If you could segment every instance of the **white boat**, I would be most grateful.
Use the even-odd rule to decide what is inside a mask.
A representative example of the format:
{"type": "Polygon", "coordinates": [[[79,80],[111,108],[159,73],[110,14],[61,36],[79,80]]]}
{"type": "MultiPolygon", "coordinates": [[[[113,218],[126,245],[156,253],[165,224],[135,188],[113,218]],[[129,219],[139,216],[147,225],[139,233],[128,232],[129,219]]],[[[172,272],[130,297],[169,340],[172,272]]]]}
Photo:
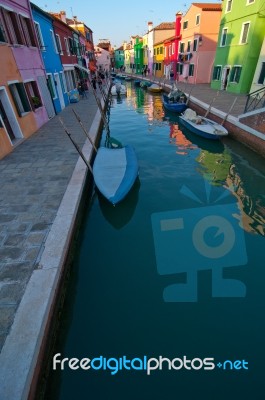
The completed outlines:
{"type": "Polygon", "coordinates": [[[114,149],[103,147],[99,147],[93,166],[93,174],[95,183],[98,189],[104,197],[114,205],[122,201],[132,187],[138,175],[138,161],[133,147],[128,145],[122,148],[114,149]]]}
{"type": "Polygon", "coordinates": [[[127,94],[127,90],[125,85],[123,85],[119,82],[115,83],[111,88],[111,95],[114,96],[125,95],[127,94]]]}
{"type": "Polygon", "coordinates": [[[188,129],[192,132],[202,137],[213,140],[216,140],[228,135],[228,131],[221,125],[216,122],[202,116],[197,115],[195,111],[188,108],[179,118],[180,122],[188,129]]]}

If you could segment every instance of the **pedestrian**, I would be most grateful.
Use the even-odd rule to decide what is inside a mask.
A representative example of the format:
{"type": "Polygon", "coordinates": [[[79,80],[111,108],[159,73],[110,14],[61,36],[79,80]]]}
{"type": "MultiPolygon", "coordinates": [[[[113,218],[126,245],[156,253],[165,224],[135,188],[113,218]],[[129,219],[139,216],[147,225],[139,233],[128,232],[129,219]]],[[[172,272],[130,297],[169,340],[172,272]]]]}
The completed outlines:
{"type": "Polygon", "coordinates": [[[170,81],[173,82],[174,80],[174,73],[172,69],[170,72],[170,81]]]}
{"type": "Polygon", "coordinates": [[[92,78],[92,84],[95,91],[97,88],[97,82],[96,77],[94,74],[92,78]]]}

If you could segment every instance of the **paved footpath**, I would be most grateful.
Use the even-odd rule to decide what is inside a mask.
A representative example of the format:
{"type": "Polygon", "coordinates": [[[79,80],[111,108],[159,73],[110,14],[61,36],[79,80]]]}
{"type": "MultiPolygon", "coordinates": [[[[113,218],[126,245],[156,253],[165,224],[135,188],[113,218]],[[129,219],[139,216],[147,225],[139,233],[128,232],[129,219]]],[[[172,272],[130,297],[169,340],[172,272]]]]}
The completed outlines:
{"type": "MultiPolygon", "coordinates": [[[[41,268],[40,263],[49,233],[58,214],[59,208],[66,192],[79,158],[82,171],[87,169],[76,150],[60,124],[59,117],[61,117],[75,141],[82,147],[87,139],[73,113],[72,108],[76,110],[87,130],[91,129],[92,122],[97,124],[92,135],[96,136],[100,123],[100,117],[94,95],[90,89],[86,97],[75,104],[71,104],[60,113],[43,126],[32,136],[21,144],[9,155],[0,161],[0,350],[3,350],[0,356],[0,400],[18,400],[22,397],[17,393],[9,393],[7,389],[3,389],[1,377],[9,387],[18,372],[14,366],[13,371],[6,371],[11,366],[7,366],[10,350],[10,359],[15,358],[17,349],[14,345],[15,337],[12,343],[8,344],[6,338],[15,334],[14,321],[22,299],[26,292],[30,279],[37,270],[41,268]],[[7,382],[10,376],[11,381],[7,382]]],[[[18,334],[24,329],[26,322],[21,321],[23,326],[19,325],[18,334]]],[[[34,310],[34,295],[29,300],[34,310]]],[[[89,143],[88,156],[92,150],[89,143]]],[[[26,363],[21,368],[27,368],[26,363]]],[[[57,237],[55,241],[61,238],[57,237]]]]}

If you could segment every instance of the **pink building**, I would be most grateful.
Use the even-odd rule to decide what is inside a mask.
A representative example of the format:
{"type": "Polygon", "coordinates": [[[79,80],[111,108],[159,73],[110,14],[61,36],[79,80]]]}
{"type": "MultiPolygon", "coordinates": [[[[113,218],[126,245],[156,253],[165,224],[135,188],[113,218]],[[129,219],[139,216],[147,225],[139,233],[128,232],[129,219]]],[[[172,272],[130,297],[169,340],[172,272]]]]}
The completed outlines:
{"type": "Polygon", "coordinates": [[[210,83],[211,81],[212,71],[216,49],[218,38],[219,29],[222,9],[221,8],[221,4],[213,3],[193,3],[182,20],[182,37],[179,46],[178,62],[177,67],[178,77],[180,81],[187,81],[194,84],[199,83],[210,83]]]}
{"type": "Polygon", "coordinates": [[[0,158],[11,152],[15,145],[32,134],[49,119],[48,118],[45,101],[45,96],[48,96],[48,101],[51,103],[50,95],[47,89],[44,67],[38,46],[31,13],[30,4],[28,0],[0,0],[0,40],[1,44],[0,61],[1,66],[0,83],[0,131],[3,131],[0,141],[0,158]]]}

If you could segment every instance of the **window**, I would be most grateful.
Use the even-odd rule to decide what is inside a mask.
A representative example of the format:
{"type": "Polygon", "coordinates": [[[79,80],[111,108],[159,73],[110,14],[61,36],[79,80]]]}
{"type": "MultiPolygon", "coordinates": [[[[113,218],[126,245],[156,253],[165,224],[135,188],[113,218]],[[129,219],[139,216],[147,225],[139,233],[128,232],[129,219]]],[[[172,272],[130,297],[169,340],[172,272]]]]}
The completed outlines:
{"type": "Polygon", "coordinates": [[[234,66],[232,69],[230,77],[230,82],[233,83],[239,83],[242,67],[240,66],[234,66]]]}
{"type": "Polygon", "coordinates": [[[8,43],[8,39],[7,34],[5,27],[4,22],[1,11],[1,7],[0,9],[0,42],[3,42],[8,43]]]}
{"type": "Polygon", "coordinates": [[[241,37],[240,42],[242,44],[246,44],[247,42],[248,35],[250,24],[251,23],[247,22],[242,25],[241,37]]]}
{"type": "Polygon", "coordinates": [[[69,45],[69,47],[71,55],[74,55],[74,49],[73,40],[70,36],[68,39],[69,45]]]}
{"type": "Polygon", "coordinates": [[[169,56],[173,55],[172,54],[172,46],[170,44],[169,49],[169,56]]]}
{"type": "Polygon", "coordinates": [[[183,73],[183,64],[179,63],[177,63],[177,73],[180,75],[184,74],[183,73]]]}
{"type": "Polygon", "coordinates": [[[194,52],[197,51],[198,45],[198,39],[195,39],[193,43],[193,50],[194,52]]]}
{"type": "Polygon", "coordinates": [[[173,43],[172,46],[172,54],[175,54],[175,43],[173,43]]]}
{"type": "Polygon", "coordinates": [[[261,70],[260,75],[258,80],[258,84],[264,84],[265,76],[265,62],[262,62],[261,70]]]}
{"type": "Polygon", "coordinates": [[[50,32],[54,48],[55,52],[58,53],[59,53],[57,46],[57,41],[56,43],[55,36],[53,30],[50,30],[50,32]]]}
{"type": "Polygon", "coordinates": [[[37,38],[38,44],[40,49],[45,50],[45,47],[41,31],[40,26],[40,24],[39,23],[34,21],[35,30],[37,38]]]}
{"type": "Polygon", "coordinates": [[[194,64],[190,64],[189,67],[189,76],[194,76],[194,64]]]}
{"type": "Polygon", "coordinates": [[[183,29],[187,29],[188,27],[188,21],[184,21],[183,25],[183,29]]]}
{"type": "Polygon", "coordinates": [[[61,42],[60,37],[57,33],[55,36],[55,38],[58,51],[61,55],[63,54],[61,42]]]}
{"type": "Polygon", "coordinates": [[[16,107],[19,116],[23,116],[26,113],[31,111],[31,109],[27,94],[23,83],[18,82],[16,83],[9,84],[9,88],[16,107]]]}
{"type": "Polygon", "coordinates": [[[18,14],[15,13],[4,9],[2,9],[3,20],[4,20],[8,37],[11,44],[19,44],[24,45],[25,43],[25,39],[23,35],[21,24],[18,14]]]}
{"type": "Polygon", "coordinates": [[[247,5],[253,4],[255,1],[256,0],[247,0],[247,5]]]}
{"type": "Polygon", "coordinates": [[[63,72],[60,72],[59,75],[62,89],[63,93],[66,93],[67,92],[66,87],[65,77],[63,72]]]}
{"type": "Polygon", "coordinates": [[[68,56],[70,55],[70,52],[68,40],[67,38],[64,38],[65,46],[65,50],[68,56]]]}
{"type": "Polygon", "coordinates": [[[163,46],[161,46],[160,49],[160,54],[163,54],[163,46]]]}
{"type": "Polygon", "coordinates": [[[56,99],[57,97],[57,95],[54,82],[52,74],[48,73],[50,74],[47,74],[47,83],[52,99],[56,99]]]}
{"type": "Polygon", "coordinates": [[[213,80],[220,80],[221,74],[221,66],[214,66],[213,75],[213,80]]]}
{"type": "Polygon", "coordinates": [[[197,16],[196,14],[195,25],[199,25],[200,23],[200,14],[198,14],[197,16]]]}
{"type": "Polygon", "coordinates": [[[38,108],[42,106],[41,98],[40,95],[36,81],[30,81],[24,83],[25,87],[31,107],[33,111],[38,108]]]}
{"type": "Polygon", "coordinates": [[[227,28],[223,28],[221,37],[220,46],[223,47],[226,45],[227,38],[227,34],[228,30],[227,28]]]}
{"type": "Polygon", "coordinates": [[[232,8],[232,0],[228,0],[227,3],[226,12],[230,12],[232,8]]]}
{"type": "Polygon", "coordinates": [[[190,52],[191,50],[191,41],[188,41],[187,46],[187,52],[190,52]]]}
{"type": "Polygon", "coordinates": [[[27,46],[37,47],[37,44],[33,26],[31,21],[30,18],[19,15],[20,20],[26,43],[27,46]]]}
{"type": "Polygon", "coordinates": [[[156,54],[156,48],[154,48],[154,57],[156,54]]]}
{"type": "Polygon", "coordinates": [[[180,46],[179,51],[181,53],[185,52],[184,51],[185,44],[182,42],[180,42],[180,46]]]}

